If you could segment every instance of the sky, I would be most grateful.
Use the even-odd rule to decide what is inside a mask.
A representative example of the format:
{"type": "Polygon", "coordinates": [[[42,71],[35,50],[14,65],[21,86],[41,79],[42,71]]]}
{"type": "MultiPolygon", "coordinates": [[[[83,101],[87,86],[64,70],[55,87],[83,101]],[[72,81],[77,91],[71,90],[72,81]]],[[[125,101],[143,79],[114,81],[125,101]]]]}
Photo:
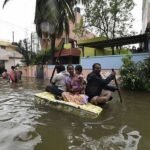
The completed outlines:
{"type": "Polygon", "coordinates": [[[0,0],[0,40],[12,41],[13,34],[12,34],[14,31],[14,41],[16,42],[22,39],[29,37],[32,31],[34,32],[35,31],[34,18],[35,10],[35,6],[36,0],[11,0],[5,5],[4,9],[2,8],[3,2],[5,0],[0,0]]]}
{"type": "MultiPolygon", "coordinates": [[[[14,34],[14,41],[17,42],[22,39],[27,38],[29,38],[31,34],[31,32],[35,32],[34,18],[35,12],[35,6],[36,0],[11,0],[5,5],[4,9],[2,8],[3,2],[5,0],[0,0],[0,40],[3,40],[11,42],[13,41],[13,32],[14,34]]],[[[142,0],[135,0],[133,1],[137,4],[132,12],[135,19],[133,26],[135,31],[139,33],[140,33],[142,25],[142,18],[141,20],[142,12],[142,0]]]]}

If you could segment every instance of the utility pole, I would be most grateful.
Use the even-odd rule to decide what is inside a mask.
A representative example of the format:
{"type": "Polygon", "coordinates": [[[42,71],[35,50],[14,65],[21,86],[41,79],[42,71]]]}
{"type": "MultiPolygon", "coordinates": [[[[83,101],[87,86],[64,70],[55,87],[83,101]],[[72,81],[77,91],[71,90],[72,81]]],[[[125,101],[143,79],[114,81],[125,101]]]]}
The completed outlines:
{"type": "Polygon", "coordinates": [[[31,60],[32,58],[32,40],[33,42],[32,31],[31,33],[31,60]]]}
{"type": "Polygon", "coordinates": [[[12,31],[12,39],[13,41],[11,42],[14,42],[14,31],[12,31]]]}

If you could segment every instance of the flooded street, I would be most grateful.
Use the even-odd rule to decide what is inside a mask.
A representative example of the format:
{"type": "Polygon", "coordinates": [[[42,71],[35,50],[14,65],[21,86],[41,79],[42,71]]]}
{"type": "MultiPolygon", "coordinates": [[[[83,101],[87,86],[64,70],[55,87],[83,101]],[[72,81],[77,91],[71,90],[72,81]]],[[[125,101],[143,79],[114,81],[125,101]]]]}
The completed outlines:
{"type": "Polygon", "coordinates": [[[123,99],[123,104],[119,103],[119,98],[117,92],[114,93],[114,99],[109,103],[109,107],[103,111],[99,117],[95,119],[91,119],[85,118],[53,109],[52,109],[47,106],[42,106],[35,103],[34,94],[40,92],[44,91],[45,86],[50,82],[48,81],[39,80],[32,78],[28,79],[24,78],[20,83],[15,84],[11,84],[1,79],[0,80],[0,150],[144,150],[150,150],[150,143],[149,145],[150,134],[149,130],[150,124],[150,92],[145,92],[121,91],[123,99]]]}

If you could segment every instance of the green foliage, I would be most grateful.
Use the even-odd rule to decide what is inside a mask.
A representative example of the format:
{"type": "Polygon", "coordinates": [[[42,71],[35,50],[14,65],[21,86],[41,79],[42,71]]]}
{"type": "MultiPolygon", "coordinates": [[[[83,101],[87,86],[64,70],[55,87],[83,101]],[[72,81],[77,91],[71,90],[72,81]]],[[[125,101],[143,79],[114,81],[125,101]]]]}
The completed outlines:
{"type": "Polygon", "coordinates": [[[150,57],[146,59],[145,59],[143,63],[141,63],[140,67],[141,75],[142,81],[143,79],[145,89],[150,89],[150,57]]]}
{"type": "Polygon", "coordinates": [[[21,61],[27,65],[33,64],[32,63],[32,58],[33,58],[37,55],[35,53],[30,50],[29,51],[30,44],[29,46],[26,39],[22,40],[24,41],[19,41],[19,43],[13,42],[14,43],[12,44],[17,46],[17,49],[16,50],[20,53],[22,54],[24,59],[22,60],[21,61]]]}
{"type": "Polygon", "coordinates": [[[132,57],[129,55],[125,57],[122,60],[123,64],[120,70],[120,74],[122,78],[122,86],[131,90],[145,90],[150,89],[150,73],[149,75],[150,69],[150,57],[146,59],[142,62],[140,62],[136,63],[132,61],[132,57]]]}
{"type": "Polygon", "coordinates": [[[52,54],[51,50],[42,50],[42,51],[38,53],[34,59],[32,61],[33,64],[43,64],[43,65],[47,63],[50,59],[51,57],[51,52],[52,54]]]}
{"type": "Polygon", "coordinates": [[[90,43],[99,41],[103,41],[106,40],[106,37],[102,36],[100,37],[96,37],[89,39],[84,40],[80,40],[76,41],[79,43],[77,44],[86,43],[90,43]]]}
{"type": "Polygon", "coordinates": [[[113,39],[119,36],[125,36],[129,34],[129,29],[133,28],[132,27],[133,17],[131,13],[132,8],[133,10],[134,4],[133,0],[95,0],[90,2],[92,3],[88,6],[86,7],[85,12],[86,12],[85,16],[86,22],[86,26],[88,26],[91,28],[95,27],[94,28],[94,30],[101,36],[106,36],[108,40],[109,39],[113,39]]]}
{"type": "Polygon", "coordinates": [[[75,29],[74,27],[73,31],[77,36],[79,39],[83,37],[84,34],[87,34],[87,30],[85,30],[83,19],[82,17],[80,21],[80,22],[75,24],[75,29]]]}

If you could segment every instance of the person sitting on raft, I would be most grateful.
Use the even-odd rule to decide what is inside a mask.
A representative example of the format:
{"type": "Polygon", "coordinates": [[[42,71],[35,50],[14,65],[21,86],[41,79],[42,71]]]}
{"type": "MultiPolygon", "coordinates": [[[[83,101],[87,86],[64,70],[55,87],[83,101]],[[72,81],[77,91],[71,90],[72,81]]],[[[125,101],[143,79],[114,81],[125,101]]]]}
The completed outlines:
{"type": "Polygon", "coordinates": [[[67,76],[68,78],[69,74],[66,70],[65,72],[65,66],[63,65],[57,65],[56,68],[57,73],[52,80],[52,84],[47,86],[45,90],[48,92],[49,92],[55,95],[57,99],[58,98],[59,98],[61,97],[63,92],[66,91],[66,85],[65,80],[67,76]]]}
{"type": "Polygon", "coordinates": [[[85,94],[85,91],[86,81],[83,75],[82,70],[82,66],[80,65],[76,65],[75,68],[75,75],[76,73],[78,80],[76,81],[80,83],[77,83],[81,85],[79,86],[83,86],[82,89],[83,90],[79,93],[85,94]]]}
{"type": "Polygon", "coordinates": [[[115,77],[116,72],[115,71],[111,71],[113,72],[105,79],[102,79],[102,76],[100,75],[101,69],[101,64],[97,63],[94,63],[92,67],[93,71],[92,72],[88,74],[87,79],[87,83],[85,91],[85,94],[89,96],[89,97],[88,101],[95,105],[103,104],[112,99],[112,91],[114,91],[118,89],[115,87],[108,86],[108,85],[115,77]],[[109,90],[110,91],[105,91],[105,90],[109,90]]]}
{"type": "Polygon", "coordinates": [[[69,77],[66,78],[66,80],[67,92],[63,92],[62,95],[63,99],[66,101],[73,102],[79,104],[86,104],[87,102],[88,97],[84,94],[82,94],[83,88],[84,88],[83,83],[84,82],[79,82],[78,75],[74,73],[74,66],[70,64],[70,65],[67,66],[67,70],[69,73],[70,74],[69,77]]]}

